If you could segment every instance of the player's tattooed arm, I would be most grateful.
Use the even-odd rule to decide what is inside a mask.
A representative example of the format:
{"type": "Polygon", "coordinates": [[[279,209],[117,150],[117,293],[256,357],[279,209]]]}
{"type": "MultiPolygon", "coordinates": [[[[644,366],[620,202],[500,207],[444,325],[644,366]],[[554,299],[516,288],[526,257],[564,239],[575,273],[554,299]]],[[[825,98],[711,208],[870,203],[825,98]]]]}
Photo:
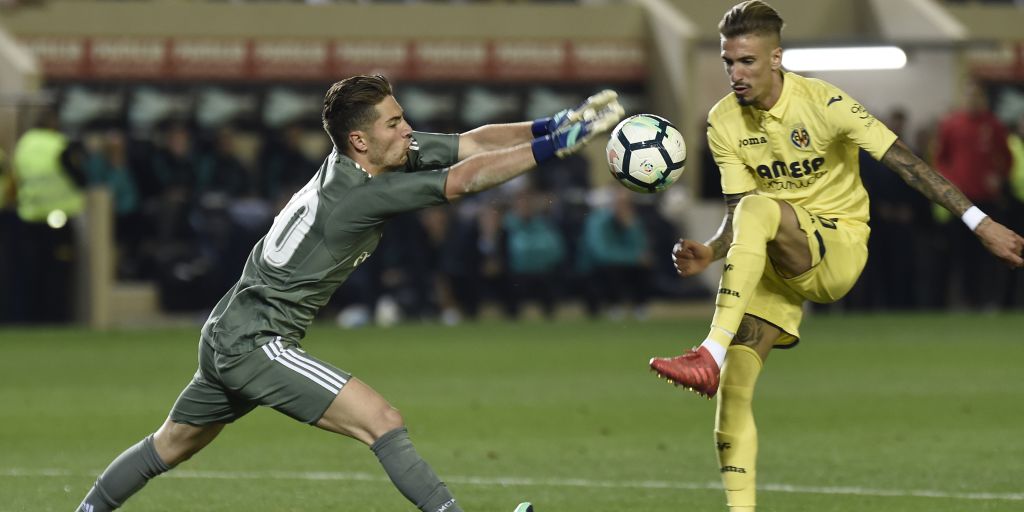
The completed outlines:
{"type": "Polygon", "coordinates": [[[714,261],[725,257],[733,238],[733,230],[732,223],[735,210],[742,197],[753,194],[754,191],[736,194],[726,194],[724,197],[727,209],[723,222],[718,231],[711,239],[706,242],[706,245],[712,249],[712,260],[714,261]]]}
{"type": "Polygon", "coordinates": [[[959,189],[920,158],[904,143],[898,139],[882,157],[881,162],[897,174],[909,185],[932,201],[944,207],[957,216],[961,216],[972,204],[959,189]]]}
{"type": "MultiPolygon", "coordinates": [[[[911,186],[933,201],[958,216],[962,216],[972,205],[962,192],[924,162],[912,152],[898,139],[882,158],[882,162],[897,173],[911,186]]],[[[984,218],[977,227],[972,228],[984,247],[991,253],[1012,268],[1024,268],[1024,238],[990,218],[984,218]]]]}

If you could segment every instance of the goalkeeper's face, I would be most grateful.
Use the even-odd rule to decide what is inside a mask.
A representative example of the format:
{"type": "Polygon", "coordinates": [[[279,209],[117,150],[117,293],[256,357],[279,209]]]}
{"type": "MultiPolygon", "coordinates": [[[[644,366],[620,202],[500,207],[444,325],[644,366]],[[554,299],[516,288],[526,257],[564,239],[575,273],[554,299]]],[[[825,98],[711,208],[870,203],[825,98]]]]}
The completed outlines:
{"type": "Polygon", "coordinates": [[[781,91],[781,79],[776,90],[775,82],[781,68],[781,57],[782,53],[777,37],[752,33],[721,39],[721,55],[733,92],[741,105],[752,105],[758,108],[767,109],[771,108],[781,91]]]}
{"type": "Polygon", "coordinates": [[[407,163],[408,156],[407,152],[410,148],[412,128],[405,119],[403,110],[393,96],[388,96],[375,106],[378,116],[371,126],[366,130],[367,146],[367,159],[372,166],[379,169],[389,170],[401,167],[407,163]]]}

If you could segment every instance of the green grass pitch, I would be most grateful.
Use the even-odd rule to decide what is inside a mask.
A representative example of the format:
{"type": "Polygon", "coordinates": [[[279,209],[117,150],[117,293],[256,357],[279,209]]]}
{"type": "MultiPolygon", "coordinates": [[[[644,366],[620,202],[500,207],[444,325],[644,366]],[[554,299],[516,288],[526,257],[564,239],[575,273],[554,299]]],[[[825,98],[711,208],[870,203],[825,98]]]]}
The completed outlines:
{"type": "MultiPolygon", "coordinates": [[[[345,331],[317,324],[303,345],[308,351],[350,371],[377,389],[402,411],[419,451],[446,480],[466,511],[510,511],[517,501],[533,500],[539,512],[623,511],[664,512],[725,510],[712,441],[714,403],[663,383],[647,371],[648,356],[673,354],[705,335],[705,320],[663,320],[619,323],[567,320],[513,324],[493,321],[453,328],[431,325],[345,331]]],[[[794,350],[773,352],[759,383],[755,405],[760,436],[759,499],[760,511],[1022,511],[1024,501],[1024,315],[943,315],[813,316],[805,322],[803,343],[794,350]]],[[[156,428],[195,369],[197,328],[96,332],[68,329],[0,330],[0,511],[72,511],[100,470],[122,450],[156,428]]],[[[270,410],[258,410],[226,430],[209,448],[167,475],[152,482],[123,509],[129,511],[414,511],[391,486],[369,450],[360,443],[296,423],[270,410]]]]}

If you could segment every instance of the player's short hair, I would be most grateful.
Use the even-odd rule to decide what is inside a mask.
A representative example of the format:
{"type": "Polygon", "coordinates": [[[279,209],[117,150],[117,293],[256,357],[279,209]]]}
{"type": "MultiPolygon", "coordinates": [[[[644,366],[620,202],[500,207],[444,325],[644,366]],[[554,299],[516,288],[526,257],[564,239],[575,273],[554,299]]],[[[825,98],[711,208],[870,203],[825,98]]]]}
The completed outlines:
{"type": "Polygon", "coordinates": [[[772,35],[781,40],[781,34],[784,24],[783,20],[775,9],[761,0],[747,0],[736,5],[725,13],[718,26],[721,37],[730,38],[749,34],[764,35],[772,35]]]}
{"type": "Polygon", "coordinates": [[[346,136],[350,131],[362,129],[375,121],[378,116],[375,106],[387,97],[392,95],[392,87],[383,75],[358,75],[334,83],[325,95],[322,116],[323,127],[339,150],[345,151],[346,136]]]}

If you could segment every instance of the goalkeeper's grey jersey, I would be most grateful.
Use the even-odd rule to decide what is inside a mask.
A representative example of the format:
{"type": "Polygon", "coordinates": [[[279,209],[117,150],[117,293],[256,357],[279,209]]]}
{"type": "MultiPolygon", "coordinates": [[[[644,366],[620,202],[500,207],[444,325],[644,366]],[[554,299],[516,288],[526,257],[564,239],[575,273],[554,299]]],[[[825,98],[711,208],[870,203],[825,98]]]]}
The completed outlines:
{"type": "Polygon", "coordinates": [[[351,159],[334,150],[311,180],[295,194],[275,219],[270,230],[254,247],[247,260],[240,279],[217,304],[202,330],[202,339],[220,353],[237,354],[248,352],[280,336],[283,340],[299,342],[317,312],[353,271],[370,257],[378,244],[385,221],[396,214],[445,203],[444,188],[449,166],[457,161],[458,136],[414,132],[406,168],[372,177],[351,159]]]}

